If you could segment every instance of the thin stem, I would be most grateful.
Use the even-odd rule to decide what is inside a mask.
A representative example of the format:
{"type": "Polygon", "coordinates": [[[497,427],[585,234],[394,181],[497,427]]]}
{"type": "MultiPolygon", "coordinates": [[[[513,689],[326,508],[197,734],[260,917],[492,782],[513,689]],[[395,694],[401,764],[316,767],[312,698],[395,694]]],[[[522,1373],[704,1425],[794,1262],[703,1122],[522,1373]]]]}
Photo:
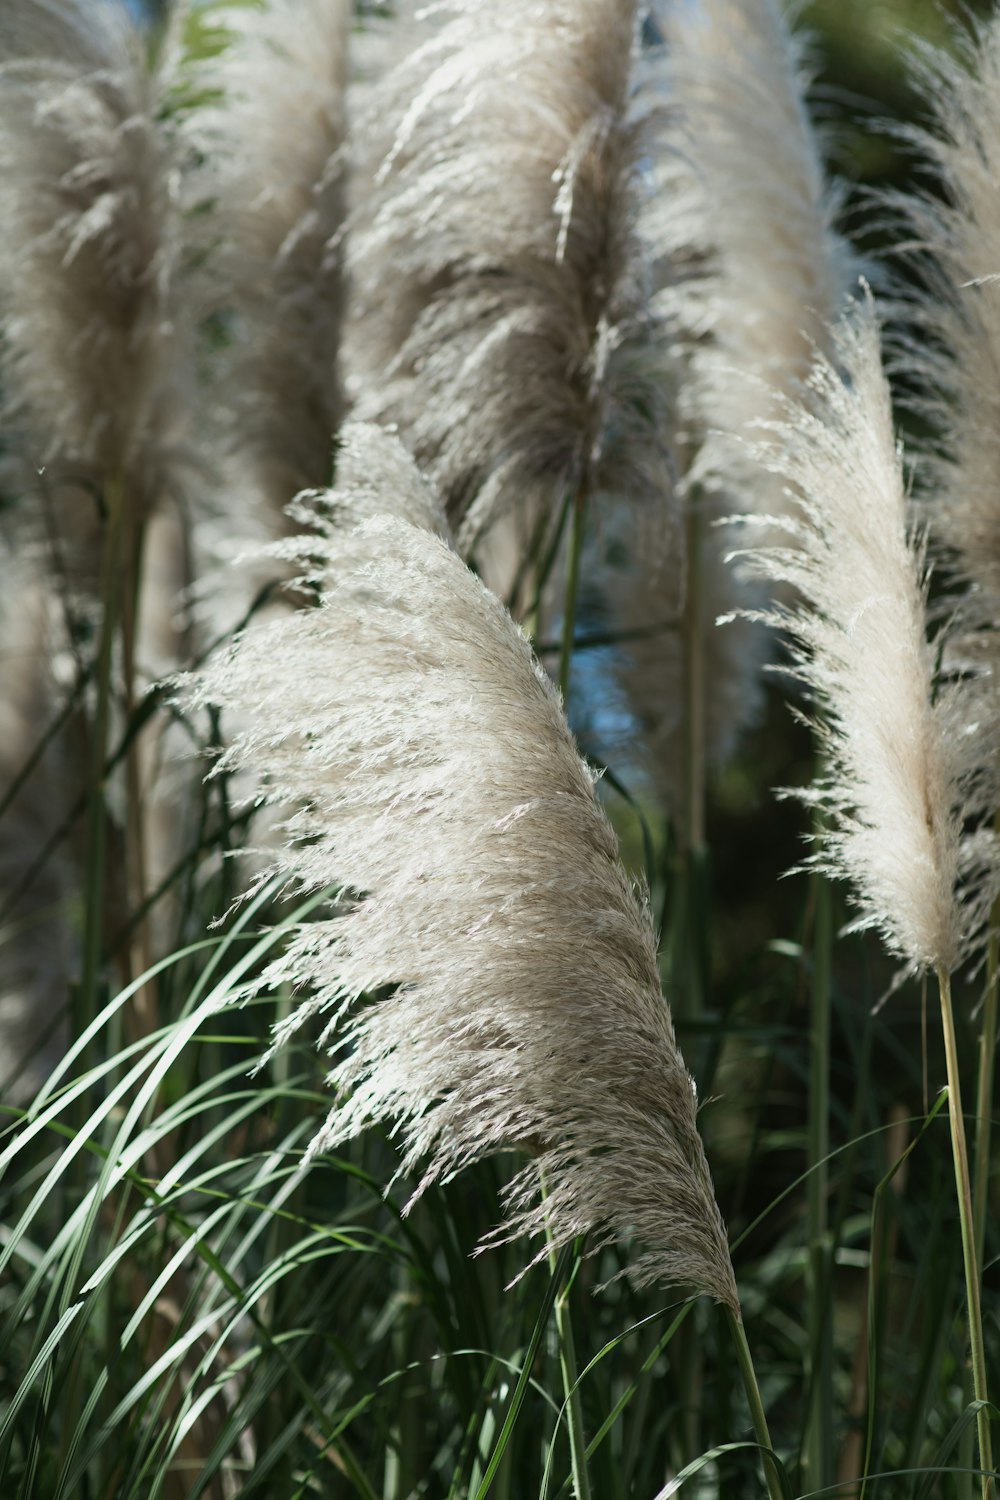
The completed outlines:
{"type": "MultiPolygon", "coordinates": [[[[146,912],[146,815],[142,784],[142,754],[146,739],[138,733],[129,743],[126,753],[126,799],[125,850],[126,859],[125,904],[127,912],[146,912]]],[[[121,620],[125,721],[130,724],[136,708],[135,693],[135,651],[139,625],[139,595],[142,563],[143,529],[127,511],[123,523],[123,553],[128,571],[123,595],[121,620]]],[[[133,930],[131,943],[123,952],[123,967],[129,980],[135,971],[148,974],[154,963],[149,916],[142,915],[133,930]]],[[[149,979],[136,993],[132,1010],[137,1036],[150,1035],[157,1027],[156,983],[149,979]]]]}
{"type": "Polygon", "coordinates": [[[763,1467],[768,1496],[773,1500],[787,1500],[786,1488],[775,1457],[762,1400],[742,1319],[734,1309],[727,1307],[726,1312],[733,1338],[738,1362],[750,1408],[752,1420],[758,1443],[763,1451],[763,1467]]]}
{"type": "Polygon", "coordinates": [[[571,668],[573,652],[586,506],[586,492],[582,488],[577,494],[574,501],[567,570],[562,638],[558,683],[565,710],[568,706],[571,668]]]}
{"type": "MultiPolygon", "coordinates": [[[[987,947],[986,986],[979,1042],[979,1063],[977,1077],[976,1128],[972,1174],[973,1219],[975,1251],[978,1266],[984,1266],[986,1217],[988,1212],[992,1114],[997,1034],[997,991],[1000,948],[997,937],[997,923],[1000,919],[1000,902],[996,902],[991,913],[991,932],[987,947]]],[[[969,1428],[962,1433],[960,1456],[964,1468],[972,1468],[973,1434],[969,1428]]],[[[971,1372],[965,1371],[965,1395],[967,1402],[973,1395],[971,1372]]],[[[963,1475],[961,1481],[971,1496],[972,1475],[963,1475]]]]}
{"type": "MultiPolygon", "coordinates": [[[[537,632],[538,616],[545,587],[559,551],[571,504],[571,495],[568,491],[562,502],[556,524],[534,576],[532,598],[520,621],[525,632],[531,639],[537,632]]],[[[545,539],[548,517],[543,515],[518,570],[515,580],[506,601],[508,609],[517,618],[515,610],[527,577],[537,560],[545,539]]]]}
{"type": "Polygon", "coordinates": [[[692,499],[686,514],[686,593],[682,619],[683,697],[683,798],[679,829],[678,868],[679,885],[675,955],[680,957],[679,972],[675,969],[675,1015],[692,1033],[691,1069],[700,1089],[708,1087],[705,1071],[706,1051],[701,1029],[705,1018],[711,964],[706,831],[704,632],[702,627],[701,552],[701,517],[696,494],[692,499]]]}
{"type": "MultiPolygon", "coordinates": [[[[988,1403],[983,1329],[980,1300],[980,1287],[970,1180],[950,982],[950,975],[939,968],[938,979],[947,1068],[949,1116],[961,1231],[966,1289],[974,1393],[978,1402],[988,1403]]],[[[996,1500],[989,1415],[984,1405],[977,1411],[977,1426],[982,1474],[981,1487],[983,1500],[996,1500]]]]}
{"type": "Polygon", "coordinates": [[[817,874],[811,1001],[807,1211],[809,1247],[809,1312],[812,1367],[810,1371],[810,1406],[807,1442],[808,1475],[811,1487],[818,1489],[829,1483],[832,1476],[832,1375],[829,1283],[830,1247],[828,1238],[829,1068],[831,1022],[830,1006],[832,946],[832,894],[827,880],[817,874]]]}
{"type": "Polygon", "coordinates": [[[702,606],[700,581],[701,567],[701,515],[695,498],[687,509],[686,524],[687,575],[685,604],[683,618],[685,739],[684,744],[684,784],[685,840],[688,850],[700,848],[705,841],[705,720],[702,606]]]}
{"type": "MultiPolygon", "coordinates": [[[[572,1278],[570,1274],[565,1285],[557,1291],[554,1305],[560,1366],[568,1420],[574,1492],[577,1500],[592,1500],[587,1465],[587,1446],[583,1422],[582,1407],[569,1301],[572,1278]]],[[[559,1268],[559,1255],[547,1228],[548,1258],[551,1276],[556,1276],[559,1268]]],[[[541,1189],[543,1198],[548,1196],[545,1174],[541,1173],[541,1189]]]]}
{"type": "Polygon", "coordinates": [[[0,798],[0,819],[4,816],[41,761],[48,747],[69,722],[83,697],[89,681],[89,674],[84,670],[78,673],[75,681],[63,705],[56,716],[34,744],[29,754],[0,798]]]}
{"type": "Polygon", "coordinates": [[[1000,941],[997,936],[997,924],[1000,920],[1000,901],[993,908],[990,939],[988,944],[986,986],[979,1043],[979,1065],[977,1082],[976,1129],[974,1154],[973,1205],[974,1238],[977,1262],[981,1267],[984,1262],[986,1220],[988,1211],[992,1115],[998,1018],[998,984],[1000,980],[1000,941]]]}
{"type": "Polygon", "coordinates": [[[114,639],[117,631],[121,580],[120,553],[123,491],[120,481],[107,484],[106,497],[107,510],[102,559],[101,596],[102,613],[96,673],[96,706],[92,740],[87,844],[86,900],[81,980],[78,1003],[79,1014],[73,1019],[78,1036],[98,1011],[96,992],[100,967],[105,910],[105,884],[106,807],[105,802],[106,760],[108,747],[114,639]]]}
{"type": "Polygon", "coordinates": [[[578,1500],[590,1500],[591,1493],[586,1462],[587,1445],[583,1423],[575,1348],[569,1304],[569,1287],[567,1286],[556,1295],[555,1314],[559,1345],[559,1356],[564,1392],[566,1396],[574,1489],[578,1500]]]}

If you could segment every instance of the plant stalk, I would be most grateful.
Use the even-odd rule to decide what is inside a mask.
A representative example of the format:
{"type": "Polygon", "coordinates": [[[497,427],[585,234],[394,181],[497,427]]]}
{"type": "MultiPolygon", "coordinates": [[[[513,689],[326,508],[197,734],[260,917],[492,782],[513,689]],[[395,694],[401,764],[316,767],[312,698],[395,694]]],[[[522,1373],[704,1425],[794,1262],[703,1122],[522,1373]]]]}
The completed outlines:
{"type": "MultiPolygon", "coordinates": [[[[568,1421],[573,1482],[576,1500],[592,1500],[587,1465],[587,1447],[582,1414],[582,1407],[569,1301],[569,1293],[573,1278],[571,1273],[565,1285],[557,1290],[554,1303],[559,1359],[568,1421]]],[[[556,1277],[559,1267],[559,1255],[546,1227],[550,1275],[556,1277]]],[[[542,1197],[547,1199],[548,1191],[545,1173],[540,1172],[542,1197]]]]}
{"type": "MultiPolygon", "coordinates": [[[[574,1492],[578,1500],[590,1500],[591,1493],[586,1460],[587,1445],[582,1416],[582,1405],[578,1383],[578,1373],[569,1302],[569,1285],[557,1294],[554,1308],[559,1345],[559,1361],[567,1408],[574,1492]]],[[[550,1266],[555,1272],[555,1253],[550,1250],[550,1266]]]]}
{"type": "Polygon", "coordinates": [[[586,492],[582,487],[574,499],[568,558],[558,684],[564,707],[568,714],[569,693],[576,620],[586,509],[586,492]]]}
{"type": "Polygon", "coordinates": [[[979,1043],[979,1064],[977,1082],[977,1102],[973,1189],[974,1242],[978,1266],[984,1265],[986,1220],[988,1211],[992,1115],[998,1018],[998,985],[1000,981],[1000,940],[997,935],[997,925],[1000,920],[1000,902],[996,902],[992,911],[991,934],[988,945],[986,986],[979,1043]]]}
{"type": "Polygon", "coordinates": [[[702,520],[696,496],[688,507],[686,518],[687,579],[683,623],[685,737],[684,742],[684,836],[687,852],[698,849],[705,844],[705,773],[706,751],[704,663],[703,657],[704,635],[702,617],[701,560],[702,520]]]}
{"type": "Polygon", "coordinates": [[[107,512],[102,554],[101,591],[102,614],[95,676],[96,704],[91,746],[91,766],[86,851],[86,896],[81,977],[74,1027],[76,1036],[84,1030],[98,1011],[97,990],[103,941],[106,878],[105,861],[107,815],[105,801],[106,762],[108,748],[114,639],[117,631],[121,582],[121,542],[123,499],[123,487],[120,480],[108,483],[105,494],[107,512]]]}
{"type": "Polygon", "coordinates": [[[811,997],[807,1212],[809,1251],[809,1313],[812,1366],[810,1373],[810,1405],[806,1451],[810,1487],[818,1490],[832,1481],[832,1361],[829,1288],[831,1249],[828,1236],[829,1066],[831,1025],[830,1002],[832,950],[832,894],[828,882],[817,873],[811,997]]]}
{"type": "Polygon", "coordinates": [[[752,1420],[758,1443],[762,1450],[762,1462],[769,1500],[788,1500],[785,1484],[775,1457],[759,1387],[742,1319],[734,1309],[727,1307],[726,1312],[733,1338],[738,1362],[750,1408],[752,1420]]]}
{"type": "MultiPolygon", "coordinates": [[[[980,1297],[980,1285],[974,1219],[951,992],[950,975],[941,968],[937,972],[947,1066],[949,1117],[961,1232],[968,1312],[968,1319],[974,1394],[977,1402],[988,1403],[984,1341],[980,1297]]],[[[989,1412],[981,1405],[976,1417],[980,1459],[982,1500],[996,1500],[996,1488],[993,1467],[989,1412]]]]}

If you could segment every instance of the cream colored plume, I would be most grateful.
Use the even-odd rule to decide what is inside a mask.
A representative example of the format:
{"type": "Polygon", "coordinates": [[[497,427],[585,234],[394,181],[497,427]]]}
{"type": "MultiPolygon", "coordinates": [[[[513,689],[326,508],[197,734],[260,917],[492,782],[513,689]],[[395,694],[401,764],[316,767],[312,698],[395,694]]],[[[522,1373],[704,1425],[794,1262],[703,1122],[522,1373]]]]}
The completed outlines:
{"type": "Polygon", "coordinates": [[[999,881],[995,839],[972,831],[995,801],[995,787],[983,784],[983,745],[993,737],[988,704],[974,681],[935,684],[935,655],[942,642],[927,642],[921,550],[907,533],[907,500],[888,387],[880,363],[879,332],[869,299],[852,307],[833,343],[835,366],[821,360],[810,381],[809,404],[788,403],[759,456],[801,496],[787,549],[764,549],[754,556],[767,577],[793,585],[802,603],[774,616],[797,641],[795,670],[814,693],[827,765],[821,783],[806,797],[827,811],[832,825],[817,856],[818,865],[853,882],[859,907],[858,926],[878,929],[890,950],[916,967],[951,971],[980,934],[999,881]]]}
{"type": "Polygon", "coordinates": [[[926,515],[935,536],[947,546],[973,589],[967,605],[974,619],[995,629],[1000,613],[1000,272],[1000,18],[994,16],[966,38],[958,58],[935,50],[925,53],[920,80],[935,118],[928,129],[909,132],[912,140],[933,170],[934,193],[895,201],[904,210],[907,248],[916,252],[923,288],[905,307],[911,330],[900,357],[907,379],[921,382],[924,411],[944,449],[930,460],[936,493],[926,515]]]}
{"type": "Polygon", "coordinates": [[[815,351],[829,348],[829,333],[857,276],[854,258],[835,228],[840,195],[828,182],[804,98],[805,80],[800,46],[788,27],[779,0],[679,0],[668,9],[665,22],[674,149],[659,162],[664,235],[678,278],[663,296],[680,336],[690,347],[690,380],[685,384],[690,443],[698,449],[691,470],[696,483],[737,498],[740,510],[784,508],[780,487],[766,484],[731,439],[745,436],[751,422],[774,413],[775,403],[807,375],[815,351]]]}
{"type": "Polygon", "coordinates": [[[147,66],[144,41],[122,5],[112,0],[5,0],[0,35],[0,201],[4,214],[0,241],[0,310],[4,401],[0,424],[28,474],[45,469],[48,496],[79,487],[71,503],[92,508],[109,483],[121,484],[137,514],[149,510],[162,493],[179,444],[178,353],[181,324],[173,286],[179,256],[174,158],[159,121],[166,81],[147,66]]]}
{"type": "MultiPolygon", "coordinates": [[[[434,532],[400,518],[425,509],[424,488],[393,460],[399,479],[386,496],[387,511],[332,536],[326,523],[302,548],[326,564],[320,607],[282,618],[242,642],[199,683],[197,698],[239,711],[251,725],[224,754],[224,767],[254,767],[265,796],[287,807],[287,846],[277,866],[297,888],[345,887],[334,916],[303,928],[268,978],[310,987],[278,1041],[316,1011],[325,1013],[336,1101],[313,1149],[330,1148],[378,1120],[393,1124],[402,1138],[405,1171],[421,1169],[417,1192],[493,1151],[523,1146],[535,1155],[508,1189],[509,1218],[495,1238],[548,1231],[558,1245],[590,1232],[591,1248],[635,1233],[641,1246],[632,1267],[639,1280],[689,1285],[737,1308],[726,1238],[697,1129],[695,1099],[660,988],[652,924],[618,860],[617,845],[549,681],[501,604],[434,532]]],[[[370,431],[359,438],[370,447],[389,440],[370,431]]],[[[351,496],[333,494],[333,508],[350,509],[351,496]]]]}
{"type": "Polygon", "coordinates": [[[398,424],[400,435],[439,487],[463,554],[512,511],[524,519],[519,544],[570,495],[609,491],[619,498],[659,502],[670,487],[669,348],[651,308],[657,263],[639,222],[647,208],[652,122],[641,123],[632,107],[639,48],[634,0],[516,0],[499,7],[485,0],[459,0],[431,11],[431,34],[370,91],[357,133],[365,146],[349,252],[355,302],[348,330],[348,366],[358,414],[398,424]]]}
{"type": "Polygon", "coordinates": [[[648,158],[657,191],[647,211],[647,235],[662,263],[655,308],[671,331],[678,414],[675,450],[679,495],[687,505],[687,582],[678,588],[677,570],[663,570],[662,557],[676,542],[677,520],[660,519],[667,536],[635,551],[622,576],[608,578],[607,593],[617,629],[634,640],[619,652],[619,678],[641,737],[644,765],[660,797],[675,813],[691,799],[706,768],[723,762],[761,711],[760,668],[768,643],[738,620],[717,628],[716,619],[764,602],[758,586],[724,561],[733,537],[719,522],[734,511],[782,512],[788,507],[781,487],[751,459],[744,440],[806,376],[817,347],[823,348],[851,281],[851,256],[833,226],[839,200],[827,182],[805,102],[801,52],[776,0],[678,0],[655,8],[666,46],[658,84],[665,102],[661,149],[648,158]]]}
{"type": "Polygon", "coordinates": [[[191,84],[207,101],[184,113],[184,129],[199,163],[185,191],[204,211],[196,220],[206,245],[199,295],[201,315],[214,317],[223,331],[222,347],[211,369],[212,414],[228,457],[229,481],[241,487],[245,508],[249,492],[266,507],[260,526],[273,533],[284,529],[284,508],[300,490],[330,482],[333,438],[343,413],[338,361],[343,297],[339,235],[343,227],[346,53],[351,16],[350,0],[270,0],[264,9],[233,5],[213,8],[210,19],[228,35],[222,51],[192,70],[191,84]]]}

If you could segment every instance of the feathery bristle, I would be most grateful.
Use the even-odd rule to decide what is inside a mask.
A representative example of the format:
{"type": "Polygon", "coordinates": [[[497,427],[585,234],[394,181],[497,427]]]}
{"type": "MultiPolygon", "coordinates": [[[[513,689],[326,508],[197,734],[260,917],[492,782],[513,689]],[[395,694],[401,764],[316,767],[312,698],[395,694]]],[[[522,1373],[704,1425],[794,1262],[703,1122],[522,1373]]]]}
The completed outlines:
{"type": "Polygon", "coordinates": [[[221,53],[197,66],[190,80],[208,100],[185,115],[185,131],[202,165],[192,174],[188,194],[209,210],[199,222],[207,247],[200,297],[203,311],[225,321],[225,339],[213,381],[214,417],[220,424],[233,484],[257,496],[267,510],[262,526],[282,530],[284,508],[301,489],[325,485],[330,479],[332,442],[343,412],[338,363],[343,296],[338,236],[343,226],[346,53],[351,16],[348,0],[272,0],[263,11],[241,6],[213,9],[212,20],[229,34],[221,53]]]}
{"type": "Polygon", "coordinates": [[[974,683],[947,683],[934,695],[934,651],[925,634],[925,595],[920,548],[909,540],[901,455],[895,443],[890,394],[881,366],[878,328],[869,299],[852,307],[834,339],[835,366],[820,360],[810,380],[810,407],[789,402],[759,456],[795,488],[800,518],[788,523],[795,546],[753,554],[767,577],[792,584],[803,602],[774,615],[775,622],[790,629],[797,643],[795,669],[816,695],[828,766],[816,790],[805,796],[829,813],[832,825],[816,858],[817,865],[853,882],[861,912],[856,926],[877,928],[890,950],[917,968],[952,970],[982,929],[997,882],[996,845],[986,833],[966,835],[991,799],[981,784],[985,705],[974,683]]]}
{"type": "Polygon", "coordinates": [[[737,510],[779,514],[788,506],[779,484],[751,460],[745,441],[756,421],[775,415],[776,404],[803,379],[846,295],[851,255],[832,227],[839,200],[827,185],[803,95],[801,50],[773,0],[707,0],[662,8],[666,56],[663,149],[651,158],[660,202],[653,237],[669,270],[655,305],[674,335],[679,496],[695,509],[688,526],[687,581],[682,590],[660,564],[665,545],[637,549],[627,574],[611,578],[608,592],[617,630],[629,635],[658,621],[661,628],[618,651],[618,677],[641,735],[642,759],[659,797],[677,816],[689,793],[684,761],[692,755],[718,766],[759,716],[762,702],[760,670],[769,648],[764,631],[753,633],[739,615],[763,605],[761,586],[725,560],[734,543],[723,518],[737,510]],[[695,660],[705,699],[700,713],[692,680],[695,660]]]}
{"type": "Polygon", "coordinates": [[[923,412],[944,444],[944,453],[924,458],[933,475],[934,500],[926,516],[935,535],[957,557],[960,570],[976,586],[966,608],[995,628],[1000,606],[1000,288],[1000,199],[1000,18],[991,19],[966,38],[959,58],[931,49],[923,56],[922,79],[935,118],[929,129],[906,132],[935,173],[933,194],[890,199],[891,205],[903,211],[909,252],[916,250],[922,292],[907,299],[905,312],[911,335],[904,340],[901,361],[908,381],[919,381],[923,412]]]}
{"type": "Polygon", "coordinates": [[[372,140],[370,186],[356,214],[349,255],[357,303],[347,337],[358,414],[397,423],[402,437],[440,488],[463,554],[500,518],[515,508],[534,523],[558,508],[566,494],[607,489],[641,499],[668,489],[668,390],[657,325],[650,312],[652,261],[637,231],[647,137],[630,112],[637,12],[631,0],[525,0],[498,7],[459,0],[429,39],[373,90],[360,131],[372,140]]]}
{"type": "Polygon", "coordinates": [[[0,198],[5,229],[0,239],[0,317],[3,327],[4,427],[32,471],[48,467],[50,479],[103,489],[109,478],[125,483],[132,504],[141,509],[156,503],[178,439],[174,409],[178,326],[172,284],[177,254],[172,156],[158,121],[163,82],[147,66],[143,42],[123,7],[112,0],[87,5],[83,0],[6,0],[0,42],[0,198]]]}
{"type": "Polygon", "coordinates": [[[693,469],[699,483],[737,496],[740,509],[766,510],[783,505],[780,489],[772,484],[759,493],[760,476],[731,443],[755,420],[773,414],[775,400],[807,375],[815,348],[823,349],[856,275],[851,252],[833,228],[840,197],[828,184],[805,103],[801,49],[784,20],[778,0],[703,0],[673,7],[665,26],[669,59],[669,96],[675,121],[675,151],[663,157],[664,231],[679,278],[665,295],[680,335],[691,344],[691,377],[686,407],[693,441],[701,444],[693,469]]]}
{"type": "MultiPolygon", "coordinates": [[[[400,442],[375,424],[351,420],[342,428],[337,445],[337,489],[332,494],[341,498],[346,509],[339,519],[353,523],[367,517],[391,514],[451,542],[450,530],[437,493],[419,472],[400,442]]],[[[315,509],[293,509],[293,514],[311,526],[315,517],[315,509]]]]}
{"type": "MultiPolygon", "coordinates": [[[[254,767],[273,802],[293,806],[279,868],[302,890],[345,885],[336,916],[302,929],[269,978],[311,987],[280,1037],[319,1010],[331,1015],[324,1037],[337,1061],[330,1079],[339,1096],[314,1146],[325,1150],[379,1120],[394,1122],[403,1137],[405,1171],[424,1165],[417,1192],[492,1151],[523,1145],[537,1153],[507,1191],[510,1216],[496,1238],[547,1231],[557,1245],[592,1232],[592,1248],[635,1232],[642,1247],[632,1267],[637,1278],[695,1286],[735,1309],[736,1295],[726,1240],[697,1128],[695,1099],[660,988],[652,926],[618,860],[617,845],[549,681],[501,604],[437,535],[388,514],[302,543],[312,556],[329,547],[321,606],[280,620],[249,637],[199,683],[197,698],[238,709],[252,724],[223,755],[224,767],[254,767]],[[388,987],[389,997],[354,1009],[355,999],[388,987]],[[537,1202],[540,1167],[548,1195],[537,1202]]],[[[397,513],[424,505],[417,474],[411,469],[411,495],[387,495],[397,513]]]]}

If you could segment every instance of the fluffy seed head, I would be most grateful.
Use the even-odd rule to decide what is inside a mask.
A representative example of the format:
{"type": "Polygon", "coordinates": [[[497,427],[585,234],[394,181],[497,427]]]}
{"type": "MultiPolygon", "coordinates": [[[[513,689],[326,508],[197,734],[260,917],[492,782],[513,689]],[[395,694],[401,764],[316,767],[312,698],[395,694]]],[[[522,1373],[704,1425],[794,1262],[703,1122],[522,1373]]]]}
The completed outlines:
{"type": "Polygon", "coordinates": [[[199,220],[207,249],[199,295],[203,315],[211,314],[224,324],[224,343],[214,373],[214,407],[234,484],[253,492],[266,508],[271,532],[296,492],[329,482],[332,440],[343,413],[338,360],[343,304],[339,234],[343,226],[346,55],[351,13],[347,0],[271,0],[264,11],[238,5],[212,10],[212,22],[228,34],[223,50],[193,70],[192,83],[207,101],[185,114],[184,131],[200,164],[188,183],[188,196],[207,210],[199,220]]]}
{"type": "Polygon", "coordinates": [[[669,540],[634,551],[624,576],[611,571],[606,592],[616,626],[627,638],[648,629],[618,649],[618,677],[641,736],[642,760],[662,801],[678,812],[690,794],[685,760],[721,763],[761,710],[760,667],[768,648],[765,633],[739,619],[717,629],[716,620],[760,605],[763,593],[740,567],[726,565],[734,541],[719,518],[746,509],[778,514],[788,507],[779,484],[748,457],[743,441],[755,421],[775,415],[778,402],[802,380],[846,294],[850,256],[832,227],[838,199],[828,186],[804,99],[801,50],[774,0],[705,0],[658,8],[666,44],[659,82],[668,107],[660,113],[659,149],[648,156],[657,191],[644,217],[661,269],[654,307],[671,333],[677,404],[675,448],[679,499],[689,505],[686,569],[662,564],[676,544],[677,520],[661,514],[658,528],[669,540]]]}
{"type": "Polygon", "coordinates": [[[892,206],[902,210],[908,248],[922,282],[920,293],[909,298],[905,309],[911,330],[900,355],[908,381],[919,381],[923,411],[944,447],[930,457],[934,496],[926,514],[933,532],[957,560],[961,572],[972,584],[971,613],[994,628],[1000,606],[1000,288],[1000,202],[995,188],[1000,174],[1000,19],[995,17],[964,38],[958,57],[931,49],[924,54],[918,77],[934,114],[928,129],[909,131],[909,137],[933,171],[934,193],[893,200],[892,206]]]}
{"type": "Polygon", "coordinates": [[[665,27],[670,58],[669,93],[675,125],[674,151],[663,158],[664,231],[679,276],[663,295],[680,337],[691,346],[686,404],[692,442],[700,447],[693,466],[696,481],[734,497],[740,509],[770,510],[783,504],[779,486],[762,484],[760,471],[740,458],[731,438],[744,435],[752,421],[772,415],[777,401],[807,375],[815,347],[824,348],[856,273],[850,252],[833,227],[840,200],[827,181],[805,102],[801,48],[788,28],[777,0],[703,0],[673,6],[665,27]]]}
{"type": "Polygon", "coordinates": [[[112,0],[90,5],[78,0],[6,0],[0,42],[0,196],[5,230],[0,239],[0,317],[3,327],[4,427],[33,470],[48,466],[51,477],[97,487],[124,478],[133,504],[149,507],[161,492],[179,440],[176,387],[177,313],[172,291],[177,249],[174,212],[175,182],[171,152],[157,119],[163,81],[148,69],[142,40],[123,7],[112,0]]]}
{"type": "Polygon", "coordinates": [[[369,519],[335,536],[321,526],[309,549],[327,565],[321,604],[252,635],[199,684],[198,696],[244,712],[252,725],[225,754],[224,765],[256,767],[272,800],[291,807],[281,868],[305,890],[342,882],[346,891],[334,916],[303,929],[270,977],[310,985],[286,1031],[317,1009],[327,1012],[336,1102],[315,1145],[328,1148],[377,1120],[393,1121],[403,1140],[405,1169],[423,1166],[418,1190],[494,1150],[528,1144],[548,1185],[540,1205],[536,1164],[525,1167],[508,1190],[509,1217],[496,1239],[546,1230],[560,1244],[589,1231],[595,1246],[635,1232],[642,1247],[633,1267],[638,1280],[690,1284],[735,1308],[736,1296],[726,1241],[696,1125],[695,1099],[661,992],[651,922],[618,861],[616,842],[564,720],[555,692],[504,608],[437,535],[398,518],[423,498],[411,470],[416,496],[387,495],[393,514],[369,519]],[[388,989],[388,997],[358,1006],[357,999],[388,989]]]}
{"type": "Polygon", "coordinates": [[[890,395],[881,367],[878,329],[869,299],[852,307],[835,340],[836,367],[821,360],[810,379],[810,406],[789,403],[758,456],[794,486],[800,516],[788,525],[797,546],[755,554],[765,576],[794,585],[802,605],[775,613],[774,622],[790,629],[797,643],[796,670],[816,695],[828,769],[810,798],[828,811],[832,824],[816,862],[853,883],[860,911],[858,927],[877,927],[890,949],[917,968],[953,969],[981,931],[997,883],[996,849],[988,835],[966,836],[991,799],[982,782],[985,703],[974,682],[946,685],[934,696],[934,652],[925,635],[925,599],[920,548],[908,539],[901,456],[894,438],[890,395]]]}
{"type": "Polygon", "coordinates": [[[446,20],[374,89],[360,132],[372,143],[349,254],[357,301],[349,332],[350,366],[358,413],[397,423],[402,437],[439,486],[462,552],[513,507],[534,520],[555,510],[568,492],[609,488],[642,498],[669,487],[666,420],[668,390],[650,308],[652,265],[638,230],[646,140],[630,109],[636,45],[636,11],[632,0],[525,0],[497,7],[479,0],[447,5],[446,20]]]}

